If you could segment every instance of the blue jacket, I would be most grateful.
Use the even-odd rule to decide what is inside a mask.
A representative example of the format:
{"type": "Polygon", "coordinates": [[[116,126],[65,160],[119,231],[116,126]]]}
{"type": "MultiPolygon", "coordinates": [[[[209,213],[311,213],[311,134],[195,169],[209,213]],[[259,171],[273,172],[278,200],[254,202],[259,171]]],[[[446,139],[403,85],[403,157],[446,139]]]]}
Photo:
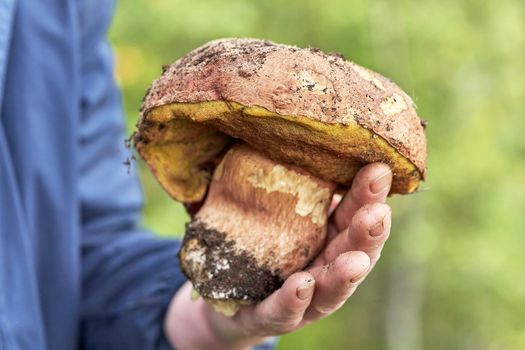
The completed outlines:
{"type": "Polygon", "coordinates": [[[142,203],[141,190],[135,176],[129,176],[123,163],[127,153],[123,146],[123,118],[118,90],[113,80],[111,50],[104,36],[111,18],[113,4],[109,1],[52,1],[0,0],[0,206],[0,349],[69,350],[77,348],[98,349],[152,349],[162,342],[162,318],[169,300],[184,280],[177,266],[178,241],[159,240],[137,226],[142,203]]]}
{"type": "Polygon", "coordinates": [[[123,117],[118,90],[113,79],[112,54],[105,37],[112,16],[113,2],[103,0],[64,0],[58,1],[0,0],[0,350],[141,349],[168,348],[162,329],[162,320],[170,299],[184,281],[177,264],[178,241],[160,239],[138,227],[142,196],[136,176],[128,174],[123,162],[128,153],[124,148],[123,117]]]}

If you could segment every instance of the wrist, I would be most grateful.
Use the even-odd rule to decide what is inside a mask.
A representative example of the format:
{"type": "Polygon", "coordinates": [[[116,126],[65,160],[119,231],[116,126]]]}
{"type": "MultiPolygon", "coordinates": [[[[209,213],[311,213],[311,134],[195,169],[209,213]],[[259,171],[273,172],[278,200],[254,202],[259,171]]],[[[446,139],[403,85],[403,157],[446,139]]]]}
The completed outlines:
{"type": "Polygon", "coordinates": [[[239,319],[227,317],[214,311],[212,307],[201,300],[205,314],[205,318],[213,338],[222,346],[220,349],[230,350],[239,350],[250,349],[254,346],[263,343],[268,337],[256,334],[256,333],[244,328],[242,323],[239,319]]]}
{"type": "Polygon", "coordinates": [[[176,294],[173,298],[168,309],[164,322],[164,330],[167,338],[171,345],[180,350],[206,349],[227,350],[242,350],[251,348],[251,347],[264,341],[264,337],[250,335],[232,318],[228,318],[222,315],[215,313],[212,308],[201,299],[192,302],[190,296],[192,287],[190,283],[186,283],[176,294]]]}

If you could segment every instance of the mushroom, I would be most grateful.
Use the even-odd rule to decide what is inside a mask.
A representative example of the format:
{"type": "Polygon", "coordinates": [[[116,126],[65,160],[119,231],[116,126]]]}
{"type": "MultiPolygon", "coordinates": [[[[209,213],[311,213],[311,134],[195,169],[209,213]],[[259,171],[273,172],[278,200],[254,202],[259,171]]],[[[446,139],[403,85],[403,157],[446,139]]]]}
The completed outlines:
{"type": "Polygon", "coordinates": [[[304,49],[256,39],[223,39],[207,43],[167,67],[147,92],[143,103],[134,145],[160,183],[171,197],[188,205],[203,204],[187,226],[179,256],[182,270],[191,281],[197,293],[223,314],[232,315],[242,306],[262,300],[281,285],[288,276],[306,266],[319,252],[325,241],[329,206],[334,192],[348,188],[358,170],[367,163],[382,162],[390,166],[393,173],[392,193],[413,193],[425,178],[426,140],[422,123],[409,96],[391,81],[372,71],[347,61],[340,54],[328,54],[312,48],[304,49]]]}

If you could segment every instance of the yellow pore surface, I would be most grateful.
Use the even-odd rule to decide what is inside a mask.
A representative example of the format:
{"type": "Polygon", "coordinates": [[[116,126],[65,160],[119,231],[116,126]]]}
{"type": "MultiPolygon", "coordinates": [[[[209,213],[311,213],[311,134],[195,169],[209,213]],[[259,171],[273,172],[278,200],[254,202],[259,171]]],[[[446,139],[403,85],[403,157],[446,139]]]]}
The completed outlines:
{"type": "Polygon", "coordinates": [[[198,103],[175,103],[157,107],[150,111],[139,127],[139,140],[135,146],[161,184],[172,197],[183,202],[196,202],[203,198],[210,180],[213,167],[210,162],[214,160],[234,138],[241,139],[275,161],[295,165],[325,180],[335,182],[345,187],[349,187],[354,176],[363,165],[374,162],[382,162],[390,165],[394,176],[391,193],[409,193],[416,190],[421,180],[421,175],[413,163],[399,153],[383,138],[354,122],[347,124],[328,124],[303,116],[280,115],[257,106],[244,106],[236,102],[220,101],[209,101],[198,103]]]}

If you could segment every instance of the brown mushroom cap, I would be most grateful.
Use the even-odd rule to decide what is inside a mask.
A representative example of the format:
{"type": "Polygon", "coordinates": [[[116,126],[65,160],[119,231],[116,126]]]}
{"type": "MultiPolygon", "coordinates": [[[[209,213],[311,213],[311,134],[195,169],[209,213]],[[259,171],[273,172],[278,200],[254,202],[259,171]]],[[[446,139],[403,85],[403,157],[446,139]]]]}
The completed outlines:
{"type": "Polygon", "coordinates": [[[373,162],[384,162],[390,166],[394,173],[391,193],[409,193],[415,191],[425,177],[426,141],[423,127],[410,97],[391,81],[374,72],[343,59],[340,55],[324,53],[317,49],[305,49],[254,39],[222,39],[207,43],[191,52],[173,64],[165,67],[162,76],[155,81],[145,96],[134,144],[162,185],[173,198],[185,202],[195,202],[203,199],[210,179],[210,174],[233,138],[241,139],[273,160],[297,166],[323,179],[348,187],[356,173],[363,165],[373,162]]]}

